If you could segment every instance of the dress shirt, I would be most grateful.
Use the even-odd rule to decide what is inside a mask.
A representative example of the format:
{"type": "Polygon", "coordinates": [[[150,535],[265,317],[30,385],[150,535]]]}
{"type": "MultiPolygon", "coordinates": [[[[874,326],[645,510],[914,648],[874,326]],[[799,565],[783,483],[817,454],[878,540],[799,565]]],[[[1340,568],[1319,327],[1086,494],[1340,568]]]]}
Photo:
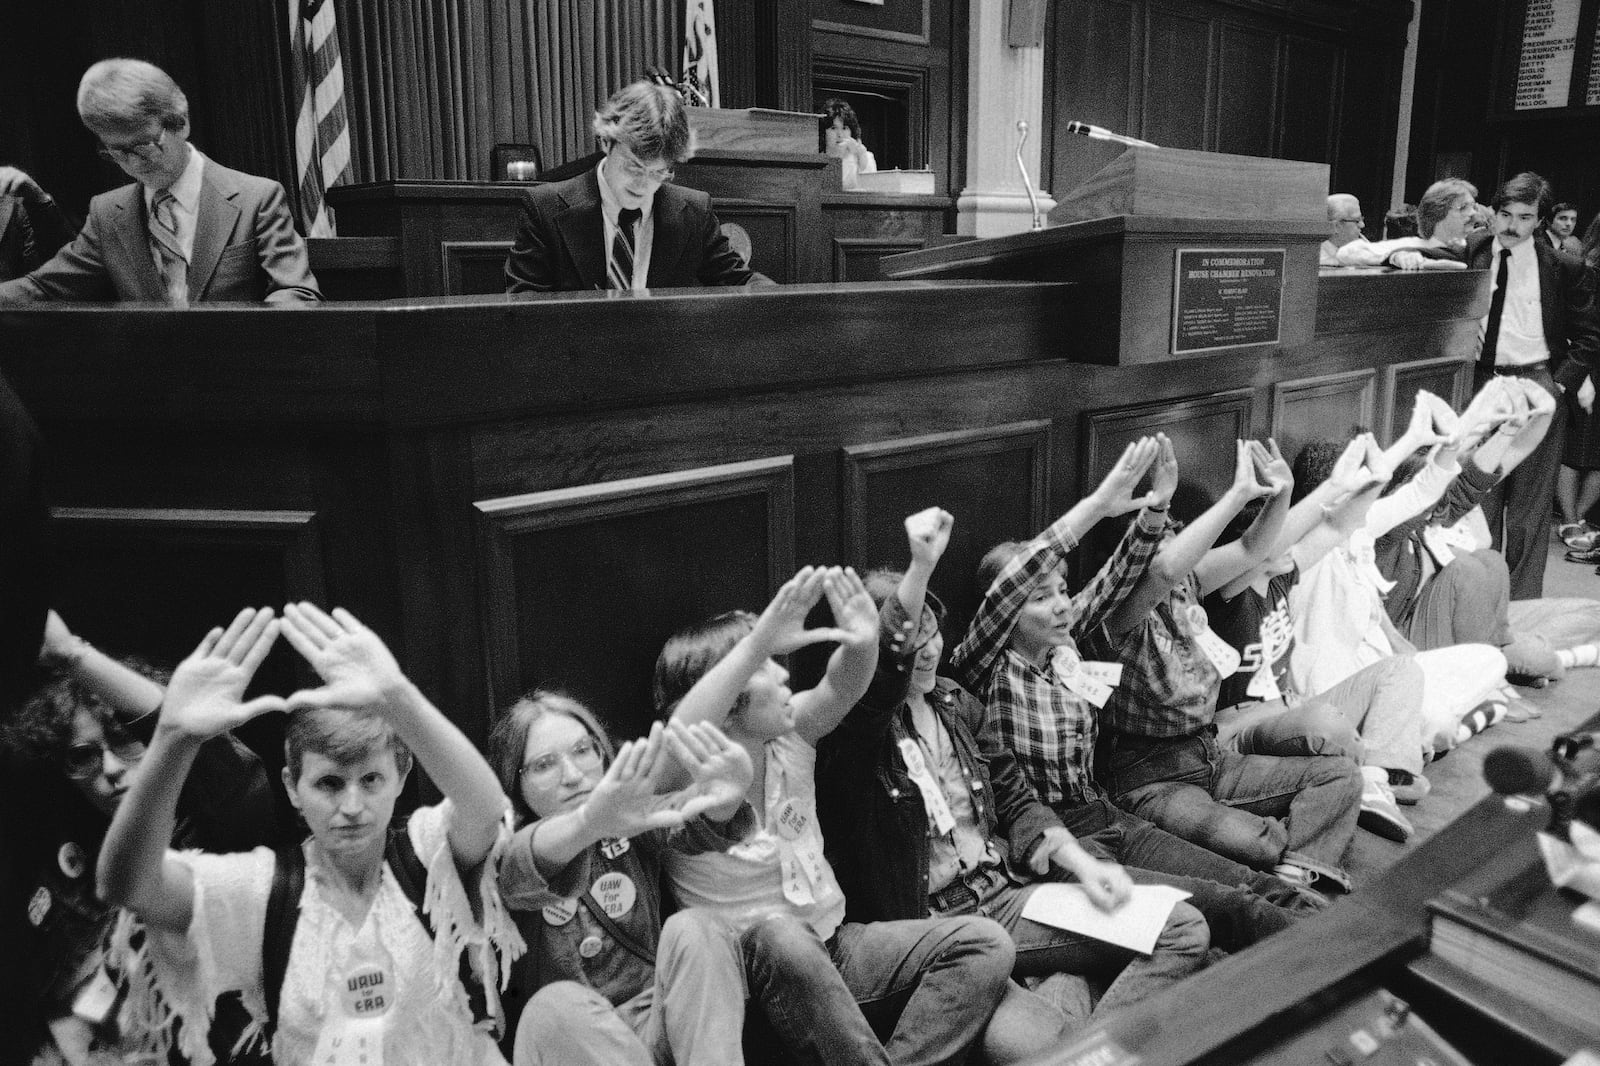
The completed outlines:
{"type": "MultiPolygon", "coordinates": [[[[1501,255],[1510,254],[1507,289],[1495,352],[1496,366],[1524,366],[1549,360],[1550,351],[1544,334],[1538,262],[1532,238],[1524,240],[1508,250],[1495,238],[1489,268],[1491,278],[1497,277],[1501,255]]],[[[1486,331],[1488,320],[1486,315],[1480,323],[1480,335],[1486,331]]]]}
{"type": "MultiPolygon", "coordinates": [[[[631,288],[638,291],[647,287],[653,236],[653,203],[655,194],[653,190],[639,206],[642,216],[635,228],[633,274],[631,288]]],[[[605,174],[606,159],[602,159],[597,168],[599,189],[602,205],[603,225],[602,262],[609,262],[614,241],[619,229],[618,218],[621,207],[607,181],[605,174]]]]}

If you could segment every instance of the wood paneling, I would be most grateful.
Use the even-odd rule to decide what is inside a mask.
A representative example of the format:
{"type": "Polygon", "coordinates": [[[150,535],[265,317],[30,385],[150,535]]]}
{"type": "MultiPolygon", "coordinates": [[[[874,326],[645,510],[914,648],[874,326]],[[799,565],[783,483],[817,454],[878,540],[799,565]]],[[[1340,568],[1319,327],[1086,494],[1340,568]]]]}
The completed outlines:
{"type": "Polygon", "coordinates": [[[1069,120],[1088,121],[1164,145],[1330,163],[1333,189],[1352,192],[1373,205],[1388,203],[1396,100],[1411,4],[1400,0],[1355,4],[1258,2],[1247,0],[1066,0],[1051,6],[1046,35],[1044,182],[1059,198],[1121,151],[1116,145],[1088,144],[1063,132],[1069,120]]]}
{"type": "Polygon", "coordinates": [[[833,237],[833,280],[841,282],[881,280],[882,276],[878,260],[883,256],[918,250],[925,246],[926,241],[919,238],[875,238],[833,237]]]}
{"type": "Polygon", "coordinates": [[[734,608],[758,608],[795,569],[793,457],[778,457],[477,502],[488,674],[494,707],[501,710],[528,687],[571,688],[625,737],[645,732],[651,719],[650,678],[656,655],[666,638],[682,626],[734,608]],[[619,599],[614,581],[651,573],[650,587],[619,599]],[[597,656],[608,666],[597,672],[597,656]]]}
{"type": "Polygon", "coordinates": [[[444,279],[444,295],[463,295],[505,292],[507,283],[505,272],[506,258],[514,243],[508,240],[466,241],[454,240],[440,241],[441,273],[444,279]]]}
{"type": "Polygon", "coordinates": [[[1460,410],[1470,398],[1473,364],[1454,357],[1448,356],[1394,364],[1384,368],[1383,406],[1384,412],[1378,424],[1387,430],[1386,442],[1395,440],[1405,429],[1413,408],[1417,391],[1425,389],[1460,410]]]}
{"type": "Polygon", "coordinates": [[[1281,381],[1272,387],[1272,434],[1286,457],[1296,454],[1301,446],[1310,440],[1326,438],[1348,439],[1359,428],[1374,429],[1376,371],[1361,370],[1346,373],[1330,374],[1281,381]]]}
{"type": "Polygon", "coordinates": [[[1171,439],[1181,464],[1182,476],[1216,497],[1232,482],[1235,455],[1234,441],[1254,436],[1254,395],[1250,389],[1236,389],[1182,400],[1090,411],[1084,417],[1085,460],[1079,494],[1089,492],[1109,471],[1128,444],[1144,436],[1162,432],[1171,439]]]}
{"type": "Polygon", "coordinates": [[[969,577],[988,548],[1001,541],[1030,537],[1048,523],[1051,424],[1047,419],[848,446],[842,450],[844,533],[843,558],[862,571],[879,565],[903,570],[909,558],[902,518],[932,506],[940,506],[957,517],[951,540],[932,585],[949,610],[945,625],[946,640],[958,639],[977,602],[969,577]]]}

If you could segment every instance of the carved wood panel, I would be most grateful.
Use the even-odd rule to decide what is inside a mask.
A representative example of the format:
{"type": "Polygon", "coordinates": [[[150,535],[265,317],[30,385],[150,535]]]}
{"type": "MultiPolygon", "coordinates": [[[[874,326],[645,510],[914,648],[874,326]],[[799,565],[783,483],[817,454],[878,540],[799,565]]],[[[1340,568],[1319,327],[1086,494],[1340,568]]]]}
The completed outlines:
{"type": "Polygon", "coordinates": [[[972,576],[983,553],[1000,541],[1030,537],[1048,522],[1051,428],[1048,420],[1031,420],[982,428],[887,440],[842,448],[843,479],[844,558],[860,570],[883,566],[903,570],[909,557],[902,519],[927,507],[939,506],[956,516],[951,543],[931,584],[950,610],[945,627],[947,638],[960,635],[981,591],[972,589],[972,576]]]}
{"type": "Polygon", "coordinates": [[[496,712],[532,686],[565,688],[603,716],[621,738],[643,733],[652,717],[650,683],[654,660],[665,639],[682,626],[734,608],[758,610],[794,569],[793,456],[784,456],[477,501],[480,582],[491,697],[496,712]]]}
{"type": "Polygon", "coordinates": [[[1384,368],[1383,413],[1377,423],[1387,429],[1387,441],[1394,441],[1404,429],[1410,417],[1417,390],[1425,389],[1440,397],[1459,411],[1469,399],[1473,364],[1454,357],[1441,357],[1391,365],[1384,368]]]}
{"type": "Polygon", "coordinates": [[[1272,434],[1276,438],[1285,457],[1291,459],[1306,441],[1323,438],[1348,438],[1361,427],[1374,428],[1376,371],[1368,369],[1278,382],[1272,388],[1272,434]]]}

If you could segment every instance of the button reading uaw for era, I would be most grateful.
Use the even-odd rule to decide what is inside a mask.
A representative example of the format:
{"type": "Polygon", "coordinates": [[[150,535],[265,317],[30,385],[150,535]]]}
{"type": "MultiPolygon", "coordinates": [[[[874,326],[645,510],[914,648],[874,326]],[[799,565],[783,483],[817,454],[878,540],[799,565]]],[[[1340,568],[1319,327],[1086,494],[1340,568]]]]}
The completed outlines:
{"type": "Polygon", "coordinates": [[[580,956],[585,959],[593,959],[599,954],[602,948],[602,940],[597,936],[591,935],[584,938],[580,943],[578,949],[580,956]]]}

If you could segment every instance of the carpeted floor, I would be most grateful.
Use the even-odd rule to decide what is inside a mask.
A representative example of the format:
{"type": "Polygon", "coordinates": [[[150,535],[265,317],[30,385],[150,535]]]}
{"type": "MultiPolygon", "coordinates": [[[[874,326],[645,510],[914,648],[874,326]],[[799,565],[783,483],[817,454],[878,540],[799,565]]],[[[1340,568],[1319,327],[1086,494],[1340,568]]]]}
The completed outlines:
{"type": "MultiPolygon", "coordinates": [[[[1520,723],[1502,723],[1483,732],[1429,766],[1426,772],[1433,789],[1419,805],[1402,809],[1417,831],[1406,844],[1398,844],[1360,830],[1346,857],[1346,867],[1359,887],[1489,793],[1481,773],[1484,755],[1502,745],[1515,745],[1547,750],[1554,736],[1573,729],[1600,709],[1600,669],[1578,669],[1543,690],[1517,689],[1518,693],[1543,711],[1543,717],[1520,723]]],[[[1600,579],[1593,566],[1566,562],[1562,556],[1565,547],[1553,541],[1545,581],[1545,600],[1513,604],[1512,628],[1546,635],[1556,647],[1600,638],[1600,579]],[[1551,598],[1583,598],[1594,603],[1553,604],[1551,598]]]]}

